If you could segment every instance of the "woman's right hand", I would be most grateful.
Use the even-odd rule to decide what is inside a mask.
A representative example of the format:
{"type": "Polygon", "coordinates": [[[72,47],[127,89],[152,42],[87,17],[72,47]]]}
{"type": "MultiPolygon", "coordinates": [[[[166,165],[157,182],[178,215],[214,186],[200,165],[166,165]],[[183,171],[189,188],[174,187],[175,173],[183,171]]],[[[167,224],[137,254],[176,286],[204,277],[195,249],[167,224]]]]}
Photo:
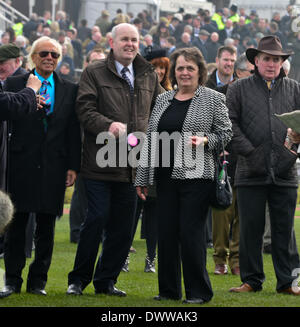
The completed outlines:
{"type": "Polygon", "coordinates": [[[146,197],[148,196],[148,188],[146,187],[137,186],[136,188],[137,194],[141,200],[142,199],[144,201],[146,201],[146,197]]]}

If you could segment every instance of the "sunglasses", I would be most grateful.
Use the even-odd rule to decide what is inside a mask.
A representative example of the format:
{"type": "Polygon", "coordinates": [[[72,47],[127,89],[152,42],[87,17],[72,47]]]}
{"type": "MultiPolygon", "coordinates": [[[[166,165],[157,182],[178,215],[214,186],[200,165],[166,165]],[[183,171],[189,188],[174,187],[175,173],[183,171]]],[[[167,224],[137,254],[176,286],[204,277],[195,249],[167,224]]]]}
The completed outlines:
{"type": "Polygon", "coordinates": [[[58,59],[60,56],[60,54],[56,52],[44,51],[42,51],[37,54],[42,58],[43,58],[47,57],[50,52],[52,58],[54,59],[58,59]]]}

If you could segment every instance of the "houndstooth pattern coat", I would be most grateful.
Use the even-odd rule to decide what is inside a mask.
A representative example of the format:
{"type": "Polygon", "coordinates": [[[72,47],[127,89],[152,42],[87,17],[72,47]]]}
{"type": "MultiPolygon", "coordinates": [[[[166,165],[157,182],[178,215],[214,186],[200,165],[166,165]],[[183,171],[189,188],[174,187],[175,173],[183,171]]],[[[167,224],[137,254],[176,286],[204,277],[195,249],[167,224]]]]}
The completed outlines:
{"type": "MultiPolygon", "coordinates": [[[[175,162],[171,177],[175,179],[214,179],[215,171],[214,149],[218,146],[219,136],[223,138],[224,146],[229,142],[232,136],[232,126],[228,114],[228,110],[225,104],[225,96],[217,91],[201,86],[200,85],[197,89],[188,109],[183,125],[180,139],[175,150],[175,162]],[[184,151],[188,148],[187,142],[190,135],[208,136],[208,143],[204,148],[200,146],[192,149],[194,155],[190,158],[196,158],[197,163],[195,168],[184,155],[184,151]],[[197,150],[200,155],[195,157],[197,150]],[[183,163],[177,166],[176,163],[183,163]]],[[[146,136],[142,149],[135,182],[135,186],[144,186],[153,185],[155,177],[155,162],[157,162],[158,148],[158,135],[157,131],[160,120],[163,114],[176,94],[176,91],[172,90],[164,93],[158,96],[150,118],[146,136]]]]}

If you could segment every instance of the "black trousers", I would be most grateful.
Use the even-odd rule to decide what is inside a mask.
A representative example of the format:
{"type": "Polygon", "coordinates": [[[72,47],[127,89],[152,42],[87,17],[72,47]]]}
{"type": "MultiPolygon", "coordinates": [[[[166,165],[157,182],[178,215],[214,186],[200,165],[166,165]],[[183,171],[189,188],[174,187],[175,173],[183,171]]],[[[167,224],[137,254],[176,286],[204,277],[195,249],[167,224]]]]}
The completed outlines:
{"type": "Polygon", "coordinates": [[[158,228],[158,270],[159,294],[162,296],[179,300],[182,296],[181,279],[181,263],[183,270],[183,274],[186,298],[200,298],[208,302],[212,297],[213,293],[206,267],[206,228],[207,216],[209,205],[208,201],[209,193],[213,191],[213,182],[204,180],[173,180],[169,178],[162,178],[157,181],[158,228]]]}
{"type": "Polygon", "coordinates": [[[255,290],[260,290],[265,279],[263,268],[263,261],[262,250],[265,221],[265,214],[266,202],[268,201],[269,207],[271,228],[272,250],[272,258],[277,280],[276,290],[280,290],[290,287],[293,281],[297,276],[292,275],[293,270],[299,267],[299,258],[295,239],[293,236],[294,216],[297,196],[297,188],[277,186],[275,185],[267,185],[265,186],[244,186],[237,187],[237,197],[240,216],[240,239],[239,256],[241,277],[242,283],[248,283],[255,290]]]}
{"type": "Polygon", "coordinates": [[[74,190],[71,201],[69,218],[70,230],[70,242],[74,243],[78,243],[79,239],[80,232],[80,228],[86,216],[87,210],[87,201],[85,187],[83,179],[79,173],[77,177],[75,183],[74,190]]]}
{"type": "MultiPolygon", "coordinates": [[[[40,213],[36,213],[35,246],[35,255],[34,259],[30,265],[27,280],[27,288],[44,288],[46,284],[48,271],[51,263],[54,241],[55,221],[57,216],[53,215],[40,213]]],[[[5,284],[14,286],[18,289],[20,289],[23,281],[22,276],[22,271],[26,263],[25,247],[26,229],[30,215],[30,213],[23,213],[17,212],[14,217],[5,235],[4,248],[5,274],[5,284]]]]}
{"type": "Polygon", "coordinates": [[[88,209],[86,218],[84,222],[81,226],[80,235],[73,269],[68,276],[68,284],[76,284],[81,285],[83,290],[92,280],[96,290],[106,290],[113,287],[116,282],[120,272],[127,257],[131,246],[137,198],[136,191],[132,183],[103,181],[84,179],[88,204],[88,209]],[[103,238],[102,251],[95,268],[95,264],[97,257],[100,244],[103,238]]]}
{"type": "Polygon", "coordinates": [[[151,261],[155,259],[156,255],[157,240],[158,236],[157,225],[158,221],[157,214],[157,203],[156,198],[153,198],[149,197],[146,201],[144,205],[144,209],[143,216],[145,228],[145,234],[146,242],[147,254],[149,258],[151,261]]]}

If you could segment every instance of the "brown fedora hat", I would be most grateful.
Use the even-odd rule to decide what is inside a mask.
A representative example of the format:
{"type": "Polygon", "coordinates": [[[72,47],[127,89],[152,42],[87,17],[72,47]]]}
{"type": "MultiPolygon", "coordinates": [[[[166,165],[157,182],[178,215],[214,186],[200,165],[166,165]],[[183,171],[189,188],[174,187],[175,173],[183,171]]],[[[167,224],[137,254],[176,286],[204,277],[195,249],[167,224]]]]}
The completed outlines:
{"type": "Polygon", "coordinates": [[[257,49],[255,48],[249,48],[246,50],[246,54],[248,61],[254,65],[255,65],[255,63],[254,59],[257,55],[257,54],[262,52],[263,53],[270,54],[276,56],[281,56],[285,61],[291,54],[292,56],[293,52],[284,52],[282,48],[282,45],[280,40],[277,36],[273,36],[269,35],[271,36],[266,36],[262,38],[259,42],[257,49]]]}

